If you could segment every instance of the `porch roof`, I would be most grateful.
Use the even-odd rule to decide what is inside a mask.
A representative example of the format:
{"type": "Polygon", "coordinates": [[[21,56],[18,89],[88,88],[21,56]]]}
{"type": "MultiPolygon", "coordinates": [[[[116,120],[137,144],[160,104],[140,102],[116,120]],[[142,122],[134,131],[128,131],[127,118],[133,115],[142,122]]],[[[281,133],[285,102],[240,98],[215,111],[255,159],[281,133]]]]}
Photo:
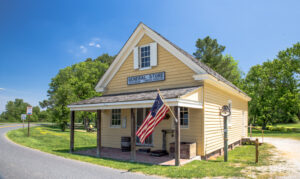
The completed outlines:
{"type": "MultiPolygon", "coordinates": [[[[134,92],[118,94],[104,95],[99,97],[95,97],[77,102],[72,104],[68,106],[72,110],[86,110],[105,109],[109,109],[114,106],[119,108],[144,107],[151,107],[157,95],[157,90],[152,90],[150,91],[134,92]]],[[[190,87],[176,88],[168,89],[164,89],[160,90],[162,95],[166,100],[171,107],[176,105],[180,106],[179,103],[186,103],[193,104],[197,108],[202,108],[202,104],[199,102],[189,100],[179,99],[180,97],[201,87],[202,86],[194,86],[190,87]]]]}

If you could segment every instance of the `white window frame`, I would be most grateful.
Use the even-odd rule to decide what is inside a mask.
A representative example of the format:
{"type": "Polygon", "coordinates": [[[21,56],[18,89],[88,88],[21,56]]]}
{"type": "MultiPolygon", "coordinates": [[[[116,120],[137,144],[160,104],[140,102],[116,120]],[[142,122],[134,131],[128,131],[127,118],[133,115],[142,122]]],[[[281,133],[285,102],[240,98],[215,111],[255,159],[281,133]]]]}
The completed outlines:
{"type": "Polygon", "coordinates": [[[180,113],[184,111],[182,110],[185,108],[187,109],[188,116],[187,121],[188,119],[188,124],[186,125],[181,125],[181,116],[180,118],[180,122],[179,120],[181,129],[189,129],[190,119],[189,121],[190,117],[190,108],[186,107],[181,107],[180,107],[180,113]]]}
{"type": "Polygon", "coordinates": [[[152,68],[151,63],[151,46],[150,44],[146,44],[146,45],[139,46],[138,49],[138,59],[139,63],[138,61],[139,66],[139,70],[145,70],[150,69],[152,68]],[[145,47],[149,47],[149,67],[142,67],[142,60],[141,53],[141,49],[145,47]]]}
{"type": "Polygon", "coordinates": [[[113,109],[111,110],[111,114],[110,127],[113,128],[121,128],[122,122],[121,118],[122,116],[122,110],[120,109],[113,109]],[[120,110],[119,114],[117,115],[120,115],[119,119],[113,119],[114,114],[114,110],[120,110]],[[120,125],[113,125],[113,120],[120,120],[120,125]]]}
{"type": "Polygon", "coordinates": [[[232,125],[232,101],[230,100],[228,100],[228,106],[230,110],[231,113],[230,116],[227,117],[227,123],[230,128],[232,125]]]}

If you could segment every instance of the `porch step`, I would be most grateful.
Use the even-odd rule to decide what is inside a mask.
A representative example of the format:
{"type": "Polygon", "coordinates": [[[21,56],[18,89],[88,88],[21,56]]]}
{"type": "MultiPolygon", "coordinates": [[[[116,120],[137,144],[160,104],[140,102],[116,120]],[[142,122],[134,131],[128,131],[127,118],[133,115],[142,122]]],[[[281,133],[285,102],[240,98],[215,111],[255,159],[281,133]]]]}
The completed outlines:
{"type": "Polygon", "coordinates": [[[163,156],[168,155],[168,152],[165,150],[154,150],[156,151],[151,151],[151,156],[159,157],[163,156]]]}

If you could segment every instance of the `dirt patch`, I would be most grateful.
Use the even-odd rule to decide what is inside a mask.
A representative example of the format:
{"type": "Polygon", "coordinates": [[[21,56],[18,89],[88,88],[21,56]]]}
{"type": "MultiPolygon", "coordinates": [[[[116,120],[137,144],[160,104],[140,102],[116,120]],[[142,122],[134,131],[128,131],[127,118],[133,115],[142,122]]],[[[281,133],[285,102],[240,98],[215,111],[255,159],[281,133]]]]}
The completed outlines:
{"type": "MultiPolygon", "coordinates": [[[[289,152],[281,150],[278,149],[277,145],[274,145],[274,142],[269,142],[268,138],[266,143],[270,143],[276,147],[277,148],[275,148],[271,150],[272,156],[269,162],[271,164],[267,166],[254,166],[248,167],[242,171],[244,174],[250,178],[285,178],[287,177],[296,178],[300,177],[299,166],[297,165],[297,161],[295,164],[295,158],[289,158],[293,155],[289,152]]],[[[294,148],[294,149],[296,153],[299,148],[294,148]]]]}

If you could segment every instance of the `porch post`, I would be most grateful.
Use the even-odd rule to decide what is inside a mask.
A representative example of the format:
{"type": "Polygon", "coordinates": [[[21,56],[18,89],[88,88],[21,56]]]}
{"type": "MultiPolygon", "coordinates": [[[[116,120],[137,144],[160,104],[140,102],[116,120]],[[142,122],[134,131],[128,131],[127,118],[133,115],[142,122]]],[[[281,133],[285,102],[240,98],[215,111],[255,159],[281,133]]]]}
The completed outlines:
{"type": "Polygon", "coordinates": [[[97,157],[100,157],[101,155],[101,110],[97,110],[97,157]]]}
{"type": "Polygon", "coordinates": [[[180,108],[181,107],[177,106],[173,108],[175,108],[175,113],[177,120],[177,122],[175,119],[175,164],[176,166],[180,166],[180,108]]]}
{"type": "Polygon", "coordinates": [[[131,161],[136,161],[136,126],[135,117],[134,110],[135,109],[131,108],[131,161]]]}
{"type": "Polygon", "coordinates": [[[71,115],[70,126],[70,153],[73,153],[74,151],[74,125],[75,115],[75,111],[71,111],[71,115]]]}

